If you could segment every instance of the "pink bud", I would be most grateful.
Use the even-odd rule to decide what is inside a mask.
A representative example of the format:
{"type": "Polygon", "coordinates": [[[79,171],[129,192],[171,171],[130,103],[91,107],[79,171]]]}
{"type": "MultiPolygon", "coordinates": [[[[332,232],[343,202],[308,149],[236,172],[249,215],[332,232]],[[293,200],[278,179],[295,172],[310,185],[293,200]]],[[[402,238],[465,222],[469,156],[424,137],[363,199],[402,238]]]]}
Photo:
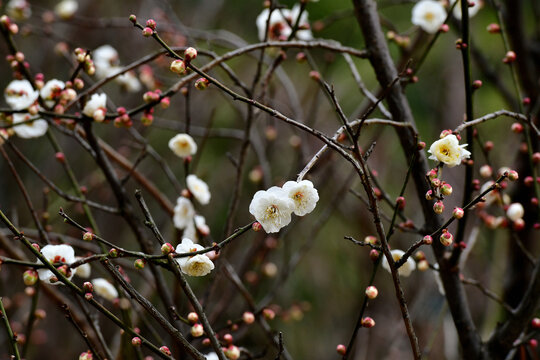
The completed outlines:
{"type": "Polygon", "coordinates": [[[374,286],[368,286],[365,291],[366,296],[370,299],[375,299],[378,295],[378,289],[374,286]]]}
{"type": "Polygon", "coordinates": [[[109,255],[111,258],[115,258],[118,257],[119,254],[117,249],[113,248],[109,250],[109,255]]]}
{"type": "Polygon", "coordinates": [[[198,314],[194,312],[190,312],[187,317],[188,321],[192,324],[194,324],[198,322],[199,320],[198,314]]]}
{"type": "Polygon", "coordinates": [[[443,33],[447,33],[449,30],[449,25],[447,24],[442,24],[440,27],[440,31],[443,33]]]}
{"type": "Polygon", "coordinates": [[[209,80],[205,78],[198,78],[195,83],[195,87],[199,90],[204,90],[208,87],[209,83],[209,80]]]}
{"type": "Polygon", "coordinates": [[[420,150],[424,149],[426,147],[426,143],[422,141],[421,141],[417,143],[417,149],[420,150]]]}
{"type": "Polygon", "coordinates": [[[482,87],[482,85],[483,85],[481,80],[475,80],[474,82],[473,80],[472,87],[475,91],[476,90],[482,87]]]}
{"type": "Polygon", "coordinates": [[[186,67],[184,61],[183,61],[179,59],[172,61],[170,65],[170,69],[171,71],[180,75],[185,74],[186,70],[186,67]]]}
{"type": "Polygon", "coordinates": [[[151,30],[155,30],[157,25],[155,21],[156,20],[150,19],[146,21],[146,27],[150,28],[151,30]]]}
{"type": "Polygon", "coordinates": [[[273,320],[275,317],[275,312],[272,310],[268,308],[265,308],[262,313],[265,318],[265,319],[269,320],[273,320]]]}
{"type": "Polygon", "coordinates": [[[195,337],[199,337],[203,335],[204,334],[204,330],[202,325],[198,323],[193,325],[190,331],[192,336],[195,337]]]}
{"type": "Polygon", "coordinates": [[[174,251],[172,244],[168,243],[166,243],[161,246],[161,250],[162,254],[166,255],[174,251]]]}
{"type": "Polygon", "coordinates": [[[336,348],[337,353],[342,356],[346,354],[346,346],[342,344],[338,344],[336,348]]]}
{"type": "Polygon", "coordinates": [[[36,271],[32,269],[28,270],[26,270],[23,274],[23,281],[26,286],[30,286],[34,285],[37,281],[38,279],[38,275],[36,271]]]}
{"type": "Polygon", "coordinates": [[[487,26],[487,31],[492,34],[500,33],[501,29],[499,25],[495,23],[492,23],[487,26]]]}
{"type": "Polygon", "coordinates": [[[161,352],[165,354],[170,356],[171,354],[171,353],[168,347],[166,346],[161,346],[159,349],[161,352]]]}
{"type": "Polygon", "coordinates": [[[87,301],[89,301],[93,299],[93,294],[88,292],[87,294],[86,292],[84,296],[87,301]]]}
{"type": "Polygon", "coordinates": [[[540,318],[536,317],[532,319],[531,324],[532,328],[535,329],[540,329],[540,318]]]}
{"type": "Polygon", "coordinates": [[[423,240],[424,244],[429,245],[431,245],[433,241],[433,238],[429,235],[425,235],[427,236],[424,236],[423,240]]]}
{"type": "Polygon", "coordinates": [[[145,27],[142,31],[142,35],[145,37],[149,37],[153,35],[153,30],[151,28],[147,27],[145,27]]]}
{"type": "Polygon", "coordinates": [[[138,270],[144,269],[146,262],[144,259],[137,259],[134,263],[134,267],[138,270]]]}
{"type": "Polygon", "coordinates": [[[169,97],[165,97],[161,99],[160,104],[162,108],[163,109],[167,109],[170,105],[170,99],[169,97]]]}
{"type": "Polygon", "coordinates": [[[511,130],[515,133],[522,133],[523,131],[523,126],[522,124],[518,122],[514,122],[511,126],[511,130]]]}
{"type": "Polygon", "coordinates": [[[517,171],[513,170],[509,170],[507,175],[509,180],[512,181],[517,181],[519,179],[519,175],[517,171]]]}
{"type": "Polygon", "coordinates": [[[140,346],[142,342],[142,340],[138,337],[133,337],[131,341],[132,345],[136,347],[140,346]]]}
{"type": "Polygon", "coordinates": [[[520,218],[513,221],[512,228],[516,231],[520,231],[524,229],[525,225],[525,221],[521,218],[520,218]]]}
{"type": "Polygon", "coordinates": [[[509,64],[515,61],[517,56],[516,57],[516,53],[513,51],[508,51],[503,59],[503,63],[509,64]]]}
{"type": "Polygon", "coordinates": [[[229,360],[237,360],[240,356],[240,352],[239,348],[233,345],[231,345],[225,349],[224,352],[224,353],[229,360]]]}
{"type": "Polygon", "coordinates": [[[444,210],[444,205],[442,201],[438,201],[434,203],[433,208],[434,212],[437,214],[442,214],[444,210]]]}
{"type": "Polygon", "coordinates": [[[432,178],[430,181],[432,187],[436,188],[440,186],[441,182],[442,181],[438,178],[432,178]]]}
{"type": "Polygon", "coordinates": [[[362,319],[361,323],[363,327],[367,328],[371,328],[375,326],[375,321],[370,317],[366,317],[362,319]]]}
{"type": "Polygon", "coordinates": [[[78,359],[81,360],[91,360],[93,359],[93,355],[91,351],[89,350],[80,354],[78,359]]]}
{"type": "Polygon", "coordinates": [[[406,201],[405,203],[405,198],[401,196],[398,196],[396,200],[396,204],[399,210],[403,210],[405,207],[406,201]]]}
{"type": "Polygon", "coordinates": [[[453,241],[453,235],[449,232],[444,230],[440,237],[440,242],[445,246],[449,246],[453,241]]]}
{"type": "Polygon", "coordinates": [[[129,17],[129,21],[133,23],[136,23],[137,22],[137,18],[136,15],[132,14],[129,17]]]}
{"type": "Polygon", "coordinates": [[[55,155],[56,160],[60,162],[60,163],[64,163],[65,161],[65,155],[61,152],[57,152],[55,155]]]}
{"type": "Polygon", "coordinates": [[[184,52],[184,57],[185,61],[189,62],[196,58],[198,53],[196,49],[192,47],[188,47],[184,52]]]}
{"type": "Polygon", "coordinates": [[[232,335],[229,333],[227,333],[223,335],[223,341],[228,345],[232,344],[234,340],[232,335]]]}
{"type": "Polygon", "coordinates": [[[376,261],[379,257],[379,252],[377,250],[373,249],[372,249],[369,254],[370,258],[372,261],[376,261]]]}
{"type": "Polygon", "coordinates": [[[459,219],[463,218],[464,214],[464,210],[462,208],[456,207],[455,207],[452,214],[454,218],[459,219]]]}
{"type": "Polygon", "coordinates": [[[429,201],[433,199],[433,192],[432,190],[428,190],[426,193],[425,198],[427,198],[425,199],[429,201]]]}
{"type": "Polygon", "coordinates": [[[309,76],[312,79],[316,81],[319,81],[320,80],[320,76],[319,72],[315,71],[310,71],[309,76]]]}
{"type": "Polygon", "coordinates": [[[484,178],[488,178],[492,176],[493,172],[491,166],[487,165],[484,165],[480,167],[479,171],[480,175],[484,178]]]}
{"type": "Polygon", "coordinates": [[[447,183],[442,184],[442,185],[440,190],[442,195],[447,196],[451,195],[453,190],[451,185],[447,183]]]}
{"type": "Polygon", "coordinates": [[[84,282],[83,285],[83,290],[87,293],[92,293],[93,291],[93,284],[90,282],[84,282]]]}
{"type": "Polygon", "coordinates": [[[255,317],[253,313],[251,312],[244,312],[242,316],[243,321],[247,324],[251,324],[255,321],[255,317]]]}

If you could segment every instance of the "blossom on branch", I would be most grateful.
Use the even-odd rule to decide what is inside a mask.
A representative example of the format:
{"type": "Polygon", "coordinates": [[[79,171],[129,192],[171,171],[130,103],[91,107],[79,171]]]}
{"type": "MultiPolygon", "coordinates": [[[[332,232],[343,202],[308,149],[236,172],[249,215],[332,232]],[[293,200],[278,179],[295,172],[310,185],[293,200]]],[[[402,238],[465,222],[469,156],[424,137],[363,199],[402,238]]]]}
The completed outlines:
{"type": "Polygon", "coordinates": [[[104,298],[109,301],[113,301],[115,299],[119,296],[118,292],[114,286],[107,280],[103,278],[97,278],[92,280],[93,289],[96,294],[104,298]]]}
{"type": "MultiPolygon", "coordinates": [[[[416,263],[410,256],[405,263],[397,270],[400,276],[408,277],[416,268],[416,263]]],[[[396,262],[400,260],[405,253],[404,251],[396,249],[391,251],[392,258],[396,262]]],[[[391,273],[390,266],[385,256],[383,258],[382,267],[391,273]]]]}
{"type": "Polygon", "coordinates": [[[205,205],[209,203],[211,196],[209,189],[207,184],[195,175],[191,174],[186,177],[187,187],[193,196],[203,205],[205,205]]]}
{"type": "Polygon", "coordinates": [[[16,134],[20,137],[26,139],[39,137],[45,134],[48,129],[48,125],[47,121],[42,119],[37,116],[33,117],[28,113],[13,113],[13,129],[16,134]]]}
{"type": "Polygon", "coordinates": [[[454,167],[457,165],[461,164],[461,161],[470,157],[470,152],[464,149],[468,144],[459,145],[459,142],[456,136],[452,134],[453,135],[448,135],[432,144],[428,152],[432,154],[428,159],[440,161],[445,164],[449,167],[454,167]]]}
{"type": "Polygon", "coordinates": [[[264,9],[259,15],[256,20],[256,24],[258,31],[259,40],[264,42],[267,22],[269,15],[270,15],[270,19],[267,31],[268,34],[267,41],[283,41],[288,39],[292,32],[292,29],[296,23],[299,16],[298,29],[295,35],[296,39],[307,41],[312,40],[313,36],[309,27],[307,11],[304,10],[300,16],[300,6],[297,3],[291,10],[287,9],[274,9],[271,14],[270,13],[270,9],[264,9]]]}
{"type": "Polygon", "coordinates": [[[194,155],[197,151],[197,145],[191,136],[187,134],[178,134],[170,139],[168,143],[169,148],[178,156],[182,158],[186,158],[186,157],[194,155]]]}
{"type": "MultiPolygon", "coordinates": [[[[468,8],[469,17],[473,17],[480,9],[483,5],[483,4],[482,0],[475,0],[474,1],[470,1],[468,2],[473,4],[470,6],[468,8]]],[[[461,0],[457,0],[459,2],[454,6],[454,7],[452,12],[455,18],[459,20],[461,20],[462,16],[461,5],[461,0]]],[[[455,0],[450,0],[450,5],[452,5],[457,1],[455,0]]]]}
{"type": "MultiPolygon", "coordinates": [[[[204,276],[211,272],[214,268],[214,264],[206,254],[200,254],[192,256],[175,258],[180,266],[181,270],[188,275],[193,276],[204,276]]],[[[181,243],[176,248],[176,253],[187,253],[199,251],[204,249],[201,245],[195,244],[194,245],[193,241],[187,238],[183,238],[181,243]]]]}
{"type": "Polygon", "coordinates": [[[104,94],[93,94],[91,98],[86,103],[83,109],[83,114],[93,118],[99,122],[104,120],[105,115],[106,111],[107,95],[103,93],[104,94]]]}
{"type": "Polygon", "coordinates": [[[295,205],[293,212],[299,216],[303,216],[313,211],[319,198],[318,192],[314,187],[312,182],[308,180],[303,180],[299,182],[293,181],[289,181],[284,184],[282,188],[289,198],[292,199],[295,205]]]}
{"type": "Polygon", "coordinates": [[[35,103],[39,95],[38,91],[33,89],[31,83],[27,80],[14,80],[9,83],[4,92],[6,103],[14,110],[22,110],[26,109],[35,103]]]}
{"type": "Polygon", "coordinates": [[[41,97],[49,108],[53,106],[57,100],[60,94],[65,87],[65,83],[61,81],[56,79],[52,79],[47,82],[40,91],[40,95],[41,97]]]}
{"type": "MultiPolygon", "coordinates": [[[[56,264],[61,263],[65,265],[68,265],[76,261],[75,256],[74,249],[68,245],[63,244],[59,245],[48,245],[44,246],[41,250],[42,255],[52,264],[56,264]]],[[[53,272],[47,268],[41,268],[37,270],[39,275],[40,280],[41,280],[54,285],[61,284],[58,280],[53,272]]],[[[64,275],[70,280],[73,276],[75,272],[68,270],[64,275]]],[[[43,264],[39,259],[36,263],[43,264]]]]}
{"type": "Polygon", "coordinates": [[[173,218],[174,226],[178,229],[183,229],[187,227],[193,220],[194,215],[195,217],[195,211],[192,204],[190,200],[182,196],[177,199],[177,203],[174,209],[174,214],[173,218]]]}
{"type": "Polygon", "coordinates": [[[265,191],[263,190],[256,192],[249,206],[249,211],[262,226],[267,233],[272,233],[277,232],[283,227],[289,224],[291,220],[291,215],[295,208],[295,203],[281,187],[273,187],[265,191]]]}
{"type": "Polygon", "coordinates": [[[431,34],[436,33],[444,22],[447,15],[445,10],[441,3],[436,1],[430,0],[423,0],[415,4],[413,8],[412,13],[412,20],[411,20],[413,24],[421,27],[426,32],[431,34]]]}

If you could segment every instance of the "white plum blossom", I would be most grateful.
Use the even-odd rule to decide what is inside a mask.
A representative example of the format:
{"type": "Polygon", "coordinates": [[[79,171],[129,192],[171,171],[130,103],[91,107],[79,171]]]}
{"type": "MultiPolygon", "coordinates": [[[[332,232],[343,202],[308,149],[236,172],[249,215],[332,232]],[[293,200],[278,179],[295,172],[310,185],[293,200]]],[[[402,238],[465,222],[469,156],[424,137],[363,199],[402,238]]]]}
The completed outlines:
{"type": "Polygon", "coordinates": [[[267,233],[272,233],[277,232],[283,227],[289,224],[291,220],[291,215],[295,208],[295,203],[281,187],[273,187],[265,191],[263,190],[256,192],[249,206],[249,211],[261,225],[267,233]]]}
{"type": "Polygon", "coordinates": [[[509,219],[513,221],[523,218],[525,212],[523,207],[522,204],[518,203],[512,203],[508,208],[506,214],[509,219]]]}
{"type": "Polygon", "coordinates": [[[188,189],[198,202],[204,205],[208,204],[210,200],[211,196],[208,186],[203,180],[199,179],[196,175],[191,174],[186,177],[186,181],[188,189]]]}
{"type": "Polygon", "coordinates": [[[55,103],[60,94],[65,87],[65,83],[61,81],[56,79],[52,79],[47,82],[40,91],[40,96],[45,102],[48,107],[52,107],[55,103]]]}
{"type": "Polygon", "coordinates": [[[5,12],[12,18],[16,20],[21,20],[28,19],[32,13],[29,1],[23,0],[10,0],[6,5],[5,12]]]}
{"type": "MultiPolygon", "coordinates": [[[[89,278],[91,274],[91,267],[89,263],[85,263],[73,269],[75,275],[81,278],[89,278]]],[[[75,257],[76,261],[83,259],[82,257],[75,257]]]]}
{"type": "Polygon", "coordinates": [[[114,286],[110,282],[103,278],[97,278],[92,280],[93,289],[94,293],[104,298],[109,301],[113,301],[119,296],[118,292],[114,286]]]}
{"type": "Polygon", "coordinates": [[[210,353],[206,355],[205,354],[205,359],[208,360],[219,360],[219,358],[215,352],[212,352],[210,353]]]}
{"type": "MultiPolygon", "coordinates": [[[[286,9],[276,9],[272,11],[268,28],[268,41],[287,40],[292,32],[292,28],[296,22],[300,13],[300,7],[297,3],[292,10],[286,9]]],[[[299,27],[296,33],[295,37],[300,40],[308,41],[314,39],[309,26],[307,11],[304,10],[300,16],[299,27]]],[[[259,40],[263,41],[265,37],[265,30],[270,11],[267,7],[259,15],[256,20],[256,24],[258,31],[259,40]]]]}
{"type": "Polygon", "coordinates": [[[96,74],[97,74],[99,66],[106,67],[110,67],[114,65],[118,62],[119,57],[118,53],[116,49],[110,45],[106,44],[99,47],[95,49],[92,53],[92,58],[96,67],[96,74]]]}
{"type": "Polygon", "coordinates": [[[184,158],[193,155],[197,152],[197,145],[191,136],[187,134],[178,134],[169,140],[168,145],[171,150],[178,156],[184,158]]]}
{"type": "MultiPolygon", "coordinates": [[[[48,245],[44,246],[41,250],[42,255],[52,264],[59,263],[63,263],[68,265],[76,261],[75,256],[74,249],[68,245],[62,244],[60,245],[48,245]]],[[[39,279],[48,283],[51,284],[51,279],[55,277],[54,273],[47,268],[41,268],[36,270],[38,271],[39,279]]],[[[75,272],[71,271],[65,276],[70,280],[73,276],[75,272]]],[[[42,265],[42,262],[38,259],[37,263],[42,265]]],[[[62,283],[60,282],[54,282],[55,285],[62,283]]]]}
{"type": "MultiPolygon", "coordinates": [[[[142,86],[136,75],[137,74],[133,71],[129,71],[115,78],[115,81],[123,88],[127,91],[130,92],[136,92],[141,90],[142,86]]],[[[121,68],[113,68],[114,72],[119,72],[121,68]]]]}
{"type": "Polygon", "coordinates": [[[39,92],[36,90],[34,90],[31,84],[28,80],[14,80],[9,83],[4,92],[6,103],[14,110],[22,110],[26,109],[35,103],[39,96],[39,92]]]}
{"type": "Polygon", "coordinates": [[[308,180],[303,180],[299,182],[293,181],[289,181],[284,184],[282,188],[290,199],[294,201],[295,206],[294,213],[299,216],[303,216],[313,211],[319,198],[318,191],[314,187],[312,182],[308,180]]]}
{"type": "MultiPolygon", "coordinates": [[[[408,257],[406,262],[397,270],[400,276],[408,277],[416,268],[416,264],[414,260],[410,257],[408,257]]],[[[404,251],[396,249],[391,251],[392,258],[396,261],[400,260],[405,253],[404,251]]],[[[385,256],[383,256],[382,267],[391,273],[391,270],[389,264],[385,256]]]]}
{"type": "Polygon", "coordinates": [[[62,0],[62,1],[58,3],[55,7],[55,13],[61,18],[67,20],[65,19],[70,19],[75,13],[78,9],[78,2],[74,0],[62,0]]]}
{"type": "Polygon", "coordinates": [[[12,129],[19,137],[27,139],[39,137],[43,135],[47,132],[48,128],[48,124],[46,120],[42,119],[37,116],[32,117],[29,113],[13,113],[13,125],[12,129]]]}
{"type": "Polygon", "coordinates": [[[440,2],[431,0],[422,0],[415,4],[412,10],[412,24],[419,26],[428,33],[432,34],[437,32],[443,24],[446,18],[447,14],[444,8],[440,2]]]}
{"type": "Polygon", "coordinates": [[[173,220],[174,226],[178,229],[185,229],[189,224],[193,222],[193,219],[195,215],[195,211],[193,206],[190,200],[182,196],[177,199],[177,203],[174,209],[174,213],[173,220]]]}
{"type": "MultiPolygon", "coordinates": [[[[482,0],[476,0],[472,1],[474,5],[468,8],[469,16],[469,17],[473,17],[480,10],[483,5],[483,4],[482,0]]],[[[455,18],[459,20],[461,20],[462,16],[461,5],[461,0],[457,0],[459,2],[454,6],[454,7],[452,12],[455,18]]],[[[452,5],[457,1],[455,0],[450,0],[450,5],[452,5]]]]}
{"type": "Polygon", "coordinates": [[[431,146],[428,152],[432,154],[429,158],[430,159],[439,161],[445,164],[449,167],[454,167],[461,164],[462,160],[469,158],[471,153],[464,148],[468,145],[467,144],[459,145],[459,141],[455,135],[451,134],[446,136],[443,138],[434,142],[431,146]]]}
{"type": "MultiPolygon", "coordinates": [[[[119,64],[119,55],[116,49],[111,46],[106,44],[99,47],[93,51],[92,56],[96,69],[96,76],[101,79],[112,76],[122,71],[122,67],[119,64]]],[[[118,76],[113,80],[129,92],[138,92],[142,87],[134,71],[130,71],[118,76]]]]}
{"type": "MultiPolygon", "coordinates": [[[[176,258],[176,260],[180,266],[181,270],[188,275],[193,276],[204,276],[211,272],[214,268],[214,264],[206,254],[200,254],[192,256],[184,257],[180,257],[176,258]]],[[[177,245],[176,249],[176,253],[187,253],[199,251],[205,249],[200,245],[196,244],[191,240],[187,238],[183,238],[181,244],[177,245]]]]}
{"type": "Polygon", "coordinates": [[[83,109],[83,114],[93,118],[97,121],[103,121],[106,111],[107,96],[104,92],[103,94],[93,94],[90,99],[86,103],[83,109]]]}

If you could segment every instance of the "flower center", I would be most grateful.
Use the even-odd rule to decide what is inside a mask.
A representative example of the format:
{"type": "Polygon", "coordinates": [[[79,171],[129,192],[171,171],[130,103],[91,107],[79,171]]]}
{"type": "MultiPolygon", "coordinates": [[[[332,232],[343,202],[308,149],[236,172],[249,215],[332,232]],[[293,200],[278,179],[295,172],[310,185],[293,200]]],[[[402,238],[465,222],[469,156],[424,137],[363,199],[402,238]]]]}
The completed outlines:
{"type": "Polygon", "coordinates": [[[272,218],[274,218],[278,215],[279,211],[278,207],[276,205],[272,204],[266,208],[266,211],[267,217],[272,218]]]}
{"type": "Polygon", "coordinates": [[[65,263],[66,261],[67,260],[63,257],[59,255],[57,255],[52,259],[52,263],[65,263]]]}
{"type": "Polygon", "coordinates": [[[298,192],[293,195],[293,199],[296,201],[301,201],[303,199],[304,195],[302,192],[298,192]]]}
{"type": "Polygon", "coordinates": [[[450,156],[450,149],[446,147],[442,147],[444,148],[441,148],[441,153],[445,155],[446,156],[450,156]]]}
{"type": "Polygon", "coordinates": [[[429,22],[433,21],[435,17],[434,13],[430,12],[426,12],[424,16],[424,19],[429,22]]]}
{"type": "Polygon", "coordinates": [[[268,31],[269,39],[274,40],[279,39],[281,35],[284,28],[284,24],[282,23],[276,23],[270,26],[268,31]]]}

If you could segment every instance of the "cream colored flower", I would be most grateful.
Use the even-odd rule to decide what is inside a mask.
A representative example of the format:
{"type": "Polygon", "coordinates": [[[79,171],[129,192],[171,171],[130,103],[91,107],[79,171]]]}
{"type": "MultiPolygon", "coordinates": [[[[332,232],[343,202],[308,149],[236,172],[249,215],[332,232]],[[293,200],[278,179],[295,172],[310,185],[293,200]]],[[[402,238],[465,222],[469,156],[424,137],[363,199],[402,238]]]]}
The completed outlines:
{"type": "Polygon", "coordinates": [[[104,94],[93,94],[91,98],[86,103],[83,109],[83,114],[93,118],[97,121],[103,121],[105,113],[106,113],[107,95],[103,93],[104,94]]]}
{"type": "Polygon", "coordinates": [[[55,13],[61,18],[66,20],[71,18],[75,13],[78,9],[78,2],[74,0],[64,0],[60,2],[55,6],[55,13]]]}
{"type": "Polygon", "coordinates": [[[471,153],[464,149],[468,144],[459,145],[459,142],[455,135],[448,135],[443,138],[433,143],[428,151],[428,152],[432,154],[428,159],[437,160],[445,164],[449,167],[453,167],[460,164],[463,159],[468,159],[471,153]]]}
{"type": "Polygon", "coordinates": [[[189,224],[193,222],[193,219],[195,215],[195,211],[192,204],[190,200],[184,197],[180,197],[177,199],[177,203],[174,209],[174,214],[173,218],[174,226],[178,229],[182,229],[186,228],[189,224]]]}
{"type": "Polygon", "coordinates": [[[45,103],[49,108],[53,106],[60,95],[60,94],[65,87],[65,83],[61,81],[56,79],[52,79],[47,82],[40,91],[40,96],[45,102],[45,103]]]}
{"type": "Polygon", "coordinates": [[[46,133],[48,129],[48,125],[47,121],[42,119],[37,116],[33,117],[27,113],[13,113],[13,125],[12,129],[19,137],[27,139],[32,138],[40,137],[46,133]]]}
{"type": "Polygon", "coordinates": [[[96,278],[91,281],[93,286],[94,293],[104,298],[109,301],[113,301],[119,296],[118,292],[114,286],[110,282],[103,278],[96,278]]]}
{"type": "Polygon", "coordinates": [[[509,219],[513,221],[523,218],[523,217],[525,213],[523,206],[519,203],[512,203],[508,208],[506,214],[509,219]]]}
{"type": "Polygon", "coordinates": [[[211,196],[209,189],[207,184],[196,176],[190,173],[186,178],[187,187],[193,196],[203,205],[205,205],[209,203],[211,196]]]}
{"type": "MultiPolygon", "coordinates": [[[[268,29],[268,41],[274,41],[287,40],[292,33],[292,29],[298,18],[300,11],[300,7],[297,3],[292,10],[286,9],[275,9],[271,14],[268,29]]],[[[313,39],[313,35],[309,29],[308,16],[307,11],[304,10],[300,17],[299,28],[296,33],[295,37],[300,40],[308,41],[313,39]]],[[[264,9],[259,15],[256,20],[256,24],[258,31],[259,40],[263,41],[265,37],[265,31],[270,9],[264,9]]]]}
{"type": "MultiPolygon", "coordinates": [[[[91,267],[89,263],[85,263],[85,264],[79,266],[73,269],[74,274],[79,277],[84,278],[89,278],[91,274],[91,267]]],[[[80,257],[76,257],[75,260],[78,261],[84,258],[80,257]]]]}
{"type": "Polygon", "coordinates": [[[319,198],[317,190],[314,187],[312,182],[308,180],[303,180],[299,182],[293,181],[289,181],[284,184],[282,188],[287,195],[295,204],[294,213],[299,216],[303,216],[313,211],[319,198]]]}
{"type": "Polygon", "coordinates": [[[12,109],[17,110],[22,110],[26,109],[35,103],[39,96],[39,92],[36,90],[34,90],[31,84],[28,80],[14,80],[9,83],[4,92],[6,102],[12,109]]]}
{"type": "MultiPolygon", "coordinates": [[[[471,1],[475,4],[471,7],[469,7],[469,17],[473,17],[480,10],[483,5],[483,4],[482,0],[473,0],[475,1],[471,1]]],[[[461,20],[462,16],[461,5],[461,0],[458,0],[458,5],[457,3],[454,7],[452,12],[455,18],[459,20],[461,20]]],[[[451,0],[450,5],[454,4],[457,0],[451,0]]]]}
{"type": "Polygon", "coordinates": [[[96,75],[98,74],[100,66],[102,69],[109,68],[118,63],[119,56],[116,49],[110,45],[106,44],[99,47],[95,49],[92,53],[92,58],[96,67],[96,75]]]}
{"type": "Polygon", "coordinates": [[[260,191],[256,192],[249,206],[249,211],[262,226],[267,233],[272,233],[277,232],[283,227],[289,224],[291,220],[291,215],[295,207],[294,201],[290,199],[287,193],[281,188],[277,187],[273,187],[265,191],[260,191]]]}
{"type": "MultiPolygon", "coordinates": [[[[214,269],[214,265],[212,261],[204,254],[199,254],[193,256],[176,258],[176,260],[180,266],[181,270],[188,275],[193,276],[203,276],[208,274],[214,269]]],[[[187,253],[199,251],[204,249],[201,245],[195,244],[194,245],[193,241],[187,238],[183,238],[181,243],[176,248],[176,253],[187,253]]]]}
{"type": "Polygon", "coordinates": [[[412,13],[412,23],[421,27],[426,32],[431,34],[436,33],[444,22],[447,15],[445,10],[441,3],[436,1],[430,0],[423,0],[415,4],[413,8],[412,13]]]}
{"type": "Polygon", "coordinates": [[[5,12],[12,18],[16,20],[24,20],[30,18],[32,13],[29,1],[23,0],[10,0],[6,5],[5,12]]]}
{"type": "MultiPolygon", "coordinates": [[[[48,245],[44,246],[41,250],[42,255],[52,264],[62,263],[68,265],[75,261],[75,256],[74,249],[68,245],[63,244],[59,245],[48,245]]],[[[40,280],[44,281],[47,283],[56,285],[62,283],[58,281],[51,283],[51,279],[55,277],[54,273],[50,270],[46,268],[41,268],[37,270],[40,280]]],[[[71,271],[65,276],[70,280],[73,276],[75,272],[71,271]]],[[[39,259],[36,263],[43,264],[39,259]]]]}
{"type": "Polygon", "coordinates": [[[191,136],[187,134],[178,134],[170,139],[168,143],[169,148],[178,156],[184,158],[193,155],[197,152],[197,145],[191,136]]]}
{"type": "MultiPolygon", "coordinates": [[[[400,276],[408,277],[416,268],[416,263],[410,256],[405,263],[397,270],[400,276]]],[[[394,261],[399,261],[405,253],[404,251],[400,250],[391,250],[391,254],[394,261]]],[[[383,268],[390,272],[391,272],[389,264],[385,256],[383,256],[383,260],[382,264],[383,268]]]]}

